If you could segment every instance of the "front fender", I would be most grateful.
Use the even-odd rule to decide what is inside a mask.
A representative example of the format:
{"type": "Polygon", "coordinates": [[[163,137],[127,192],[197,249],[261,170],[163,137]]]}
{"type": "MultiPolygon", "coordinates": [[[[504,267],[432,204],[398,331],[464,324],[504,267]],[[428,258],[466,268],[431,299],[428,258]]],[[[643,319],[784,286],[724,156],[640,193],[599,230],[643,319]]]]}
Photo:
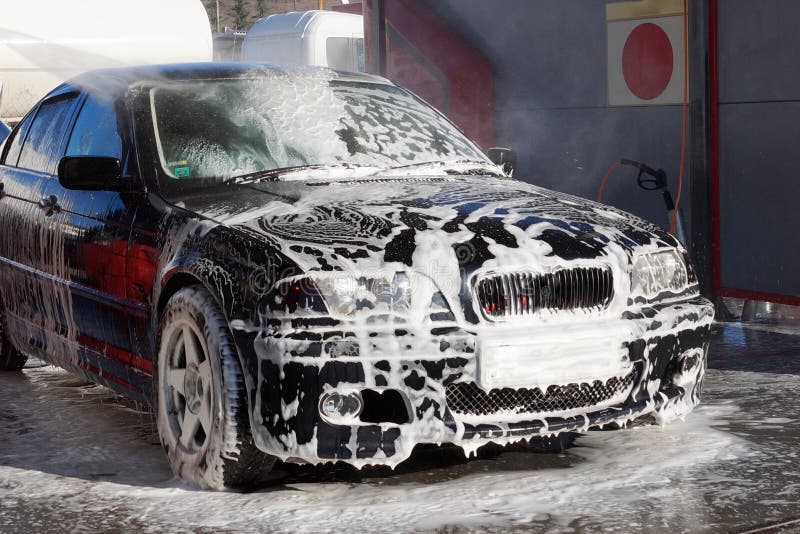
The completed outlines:
{"type": "Polygon", "coordinates": [[[229,325],[239,355],[248,397],[253,402],[258,371],[254,343],[259,327],[265,318],[259,305],[279,277],[299,272],[299,267],[285,256],[268,240],[261,236],[206,220],[182,219],[172,223],[162,246],[153,291],[152,338],[157,341],[161,313],[172,295],[184,287],[201,284],[214,296],[229,325]],[[252,328],[241,328],[248,324],[252,328]]]}

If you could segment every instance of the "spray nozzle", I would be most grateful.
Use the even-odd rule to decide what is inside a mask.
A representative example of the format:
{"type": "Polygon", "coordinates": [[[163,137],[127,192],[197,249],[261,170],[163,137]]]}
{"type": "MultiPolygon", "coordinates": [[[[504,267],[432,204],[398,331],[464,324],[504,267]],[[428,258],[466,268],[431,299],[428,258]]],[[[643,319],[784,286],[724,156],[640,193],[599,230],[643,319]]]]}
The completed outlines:
{"type": "Polygon", "coordinates": [[[665,171],[661,169],[656,170],[642,163],[626,159],[621,159],[620,164],[634,167],[638,169],[639,173],[637,177],[637,184],[643,189],[652,191],[662,189],[666,189],[667,185],[667,177],[665,171]]]}

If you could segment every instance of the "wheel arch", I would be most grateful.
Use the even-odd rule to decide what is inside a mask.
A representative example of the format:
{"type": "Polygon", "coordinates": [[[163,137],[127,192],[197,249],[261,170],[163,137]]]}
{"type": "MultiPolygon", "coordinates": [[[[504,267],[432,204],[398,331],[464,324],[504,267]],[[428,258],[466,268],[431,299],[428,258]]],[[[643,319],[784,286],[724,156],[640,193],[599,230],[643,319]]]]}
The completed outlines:
{"type": "Polygon", "coordinates": [[[189,287],[197,285],[201,285],[213,295],[218,305],[221,305],[219,298],[212,289],[195,274],[185,271],[177,271],[167,276],[162,284],[157,301],[154,317],[155,324],[157,325],[166,306],[170,299],[180,290],[189,287]]]}
{"type": "Polygon", "coordinates": [[[154,310],[152,317],[151,326],[155,343],[155,349],[158,350],[158,343],[160,334],[159,327],[162,315],[168,303],[172,297],[182,289],[194,286],[200,286],[209,292],[225,318],[226,322],[230,323],[230,318],[228,312],[221,296],[216,289],[212,281],[206,280],[198,274],[188,270],[180,269],[176,269],[164,276],[161,283],[154,310]]]}

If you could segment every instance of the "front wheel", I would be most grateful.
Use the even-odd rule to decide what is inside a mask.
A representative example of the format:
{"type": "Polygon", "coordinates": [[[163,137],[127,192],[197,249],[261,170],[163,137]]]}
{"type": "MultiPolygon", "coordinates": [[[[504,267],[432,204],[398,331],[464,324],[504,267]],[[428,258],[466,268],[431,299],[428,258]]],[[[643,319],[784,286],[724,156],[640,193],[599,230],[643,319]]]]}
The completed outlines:
{"type": "Polygon", "coordinates": [[[257,482],[271,469],[276,459],[258,450],[253,443],[249,423],[246,393],[237,351],[225,319],[211,294],[200,285],[179,290],[168,302],[160,320],[160,346],[156,369],[154,374],[158,431],[173,472],[183,479],[208,489],[243,486],[257,482]]]}

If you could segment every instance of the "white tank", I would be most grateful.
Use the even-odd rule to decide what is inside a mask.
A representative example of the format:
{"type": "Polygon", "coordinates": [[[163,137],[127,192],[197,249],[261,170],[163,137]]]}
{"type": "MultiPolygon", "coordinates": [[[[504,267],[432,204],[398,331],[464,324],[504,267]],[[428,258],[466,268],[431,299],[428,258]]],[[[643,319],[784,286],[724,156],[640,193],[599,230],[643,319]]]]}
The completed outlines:
{"type": "Polygon", "coordinates": [[[249,62],[262,62],[324,66],[347,71],[364,71],[364,40],[363,17],[359,15],[327,11],[306,11],[272,15],[257,21],[247,33],[242,46],[242,60],[249,62]]]}
{"type": "Polygon", "coordinates": [[[3,87],[0,103],[0,119],[11,121],[18,119],[41,97],[64,80],[84,71],[98,68],[160,63],[210,61],[212,57],[212,39],[209,21],[201,0],[82,0],[75,2],[60,0],[5,0],[0,7],[0,83],[3,87]]]}

